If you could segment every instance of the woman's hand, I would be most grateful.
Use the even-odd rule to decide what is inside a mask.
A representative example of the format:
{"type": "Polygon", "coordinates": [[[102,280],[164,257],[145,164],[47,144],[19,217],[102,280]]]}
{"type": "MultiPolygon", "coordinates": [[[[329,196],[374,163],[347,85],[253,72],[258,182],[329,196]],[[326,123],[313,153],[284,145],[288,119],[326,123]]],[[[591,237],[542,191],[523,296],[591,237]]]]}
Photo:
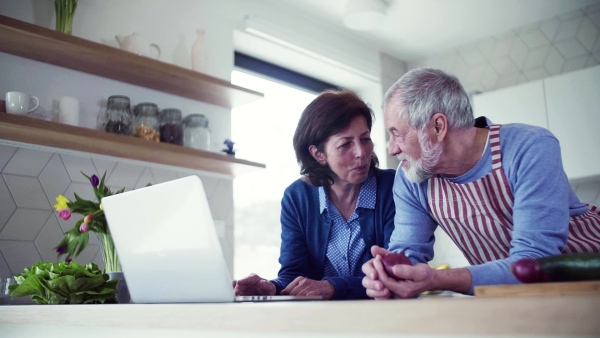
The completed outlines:
{"type": "Polygon", "coordinates": [[[255,274],[251,274],[251,275],[242,279],[238,280],[234,280],[232,283],[234,290],[235,296],[258,295],[273,295],[276,293],[276,289],[275,285],[268,280],[262,278],[255,274]]]}
{"type": "Polygon", "coordinates": [[[281,292],[282,295],[321,295],[323,299],[330,299],[334,296],[335,289],[330,282],[325,280],[319,281],[314,280],[303,277],[297,277],[284,289],[281,292]]]}
{"type": "Polygon", "coordinates": [[[387,299],[392,296],[390,290],[385,286],[383,282],[379,280],[379,273],[375,267],[374,263],[377,257],[382,257],[386,255],[392,253],[376,245],[371,246],[371,252],[374,258],[368,261],[362,266],[362,270],[365,275],[362,282],[363,286],[366,288],[366,292],[369,297],[376,299],[387,299]]]}

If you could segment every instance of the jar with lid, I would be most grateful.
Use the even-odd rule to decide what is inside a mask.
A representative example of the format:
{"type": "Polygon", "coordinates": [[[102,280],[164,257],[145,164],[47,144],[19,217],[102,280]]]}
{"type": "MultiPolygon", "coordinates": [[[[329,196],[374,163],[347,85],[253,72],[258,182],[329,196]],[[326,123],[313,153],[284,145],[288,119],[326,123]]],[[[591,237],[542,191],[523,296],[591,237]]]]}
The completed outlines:
{"type": "Polygon", "coordinates": [[[160,131],[159,133],[160,123],[159,111],[156,104],[148,102],[144,102],[136,105],[134,109],[133,135],[140,138],[147,140],[158,142],[160,141],[160,131]]]}
{"type": "Polygon", "coordinates": [[[180,145],[183,145],[183,134],[182,115],[181,110],[173,108],[166,108],[161,111],[160,126],[160,141],[163,142],[180,145]]]}
{"type": "Polygon", "coordinates": [[[210,150],[210,130],[208,129],[208,125],[209,121],[204,115],[200,114],[190,114],[184,118],[183,122],[184,134],[184,146],[207,151],[210,150]]]}
{"type": "Polygon", "coordinates": [[[131,135],[132,131],[133,115],[130,106],[130,101],[129,97],[120,95],[113,95],[108,98],[107,108],[106,110],[104,126],[104,130],[108,132],[126,135],[131,135]]]}

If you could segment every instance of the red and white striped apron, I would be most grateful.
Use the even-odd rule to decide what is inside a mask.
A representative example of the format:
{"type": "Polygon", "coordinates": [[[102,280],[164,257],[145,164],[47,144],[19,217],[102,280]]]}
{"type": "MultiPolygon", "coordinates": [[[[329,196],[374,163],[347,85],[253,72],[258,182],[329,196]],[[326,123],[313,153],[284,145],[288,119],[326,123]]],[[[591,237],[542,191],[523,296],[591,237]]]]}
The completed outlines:
{"type": "MultiPolygon", "coordinates": [[[[514,199],[507,179],[501,165],[501,153],[500,148],[499,125],[493,125],[488,128],[492,155],[492,172],[476,181],[464,184],[457,184],[445,179],[436,177],[429,179],[428,184],[428,204],[432,217],[445,231],[463,253],[469,262],[473,265],[479,264],[508,257],[511,246],[511,234],[513,226],[512,209],[514,199]]],[[[563,249],[563,253],[583,252],[600,252],[600,210],[594,206],[588,206],[589,210],[581,215],[571,217],[569,225],[569,233],[566,247],[563,249]]]]}

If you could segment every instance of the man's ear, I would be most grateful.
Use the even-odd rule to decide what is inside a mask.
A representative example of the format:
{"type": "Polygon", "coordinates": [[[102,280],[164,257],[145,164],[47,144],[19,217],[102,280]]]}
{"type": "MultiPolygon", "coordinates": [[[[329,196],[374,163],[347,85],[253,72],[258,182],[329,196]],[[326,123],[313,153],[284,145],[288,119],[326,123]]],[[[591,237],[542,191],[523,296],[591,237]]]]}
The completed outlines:
{"type": "Polygon", "coordinates": [[[321,164],[321,165],[325,165],[327,163],[326,160],[326,159],[323,153],[319,151],[315,145],[311,145],[310,147],[309,145],[309,151],[315,160],[321,164]]]}
{"type": "Polygon", "coordinates": [[[447,117],[441,113],[437,113],[432,116],[430,130],[433,136],[438,142],[443,140],[448,131],[448,126],[447,117]]]}

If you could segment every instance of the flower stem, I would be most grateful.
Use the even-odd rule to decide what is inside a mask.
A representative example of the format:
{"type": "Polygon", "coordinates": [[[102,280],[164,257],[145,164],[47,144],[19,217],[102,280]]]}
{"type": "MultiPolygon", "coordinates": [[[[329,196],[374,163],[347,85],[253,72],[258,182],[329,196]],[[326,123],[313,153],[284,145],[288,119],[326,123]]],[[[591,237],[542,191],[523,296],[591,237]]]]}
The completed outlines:
{"type": "Polygon", "coordinates": [[[105,265],[105,272],[113,272],[122,271],[121,268],[117,253],[114,244],[111,234],[99,233],[100,240],[102,244],[102,252],[103,258],[105,265]]]}

